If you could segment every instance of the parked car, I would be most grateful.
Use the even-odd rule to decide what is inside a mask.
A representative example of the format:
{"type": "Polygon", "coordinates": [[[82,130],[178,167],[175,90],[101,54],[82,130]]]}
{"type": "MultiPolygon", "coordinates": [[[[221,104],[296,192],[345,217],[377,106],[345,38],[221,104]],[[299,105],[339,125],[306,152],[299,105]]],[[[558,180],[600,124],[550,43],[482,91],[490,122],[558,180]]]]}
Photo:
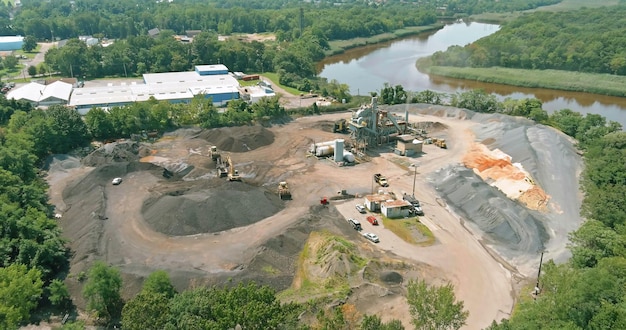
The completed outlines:
{"type": "Polygon", "coordinates": [[[356,208],[358,212],[363,213],[363,214],[366,213],[366,210],[364,206],[360,204],[358,204],[354,207],[356,208]]]}
{"type": "Polygon", "coordinates": [[[118,185],[122,183],[122,178],[118,177],[117,177],[113,179],[112,182],[113,185],[118,185]]]}
{"type": "Polygon", "coordinates": [[[372,233],[364,233],[363,236],[367,239],[375,243],[379,243],[380,242],[378,236],[372,233]]]}
{"type": "Polygon", "coordinates": [[[362,227],[359,221],[355,219],[351,218],[347,220],[355,230],[360,231],[362,230],[362,227]]]}
{"type": "Polygon", "coordinates": [[[379,225],[379,223],[376,217],[372,216],[369,216],[366,218],[368,222],[369,222],[373,225],[379,225]]]}

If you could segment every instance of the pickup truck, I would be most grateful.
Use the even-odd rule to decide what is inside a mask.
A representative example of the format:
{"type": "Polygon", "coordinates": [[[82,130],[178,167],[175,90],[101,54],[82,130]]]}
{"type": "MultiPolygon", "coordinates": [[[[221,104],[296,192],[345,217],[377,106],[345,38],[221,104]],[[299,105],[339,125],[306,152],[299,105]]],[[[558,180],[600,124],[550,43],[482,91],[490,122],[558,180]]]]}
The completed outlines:
{"type": "Polygon", "coordinates": [[[378,173],[376,174],[374,174],[374,178],[375,182],[377,182],[380,186],[384,187],[388,187],[389,185],[386,178],[382,174],[378,173]]]}

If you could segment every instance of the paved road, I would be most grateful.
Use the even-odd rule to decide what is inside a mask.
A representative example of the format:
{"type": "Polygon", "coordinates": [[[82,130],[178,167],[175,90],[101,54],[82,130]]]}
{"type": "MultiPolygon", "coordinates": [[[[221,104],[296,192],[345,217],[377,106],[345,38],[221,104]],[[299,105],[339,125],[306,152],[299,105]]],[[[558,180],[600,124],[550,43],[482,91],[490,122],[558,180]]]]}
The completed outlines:
{"type": "Polygon", "coordinates": [[[39,51],[32,60],[26,60],[21,63],[24,64],[24,68],[20,71],[19,75],[14,78],[32,78],[28,73],[28,67],[32,66],[36,66],[39,64],[44,62],[46,52],[51,48],[57,44],[55,43],[38,43],[39,47],[40,45],[39,51]]]}

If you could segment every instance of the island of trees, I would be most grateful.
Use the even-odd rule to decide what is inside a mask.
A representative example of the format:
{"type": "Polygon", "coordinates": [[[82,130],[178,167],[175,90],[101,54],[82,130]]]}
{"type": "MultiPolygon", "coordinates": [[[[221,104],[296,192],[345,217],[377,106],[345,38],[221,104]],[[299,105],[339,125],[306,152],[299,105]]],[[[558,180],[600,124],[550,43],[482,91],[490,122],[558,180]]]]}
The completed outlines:
{"type": "Polygon", "coordinates": [[[538,87],[589,92],[617,96],[626,96],[626,53],[622,47],[626,42],[626,5],[619,5],[608,7],[594,8],[557,12],[535,12],[504,23],[498,32],[465,46],[452,46],[447,51],[434,53],[429,60],[423,61],[418,65],[433,74],[445,76],[529,87],[538,87]]]}

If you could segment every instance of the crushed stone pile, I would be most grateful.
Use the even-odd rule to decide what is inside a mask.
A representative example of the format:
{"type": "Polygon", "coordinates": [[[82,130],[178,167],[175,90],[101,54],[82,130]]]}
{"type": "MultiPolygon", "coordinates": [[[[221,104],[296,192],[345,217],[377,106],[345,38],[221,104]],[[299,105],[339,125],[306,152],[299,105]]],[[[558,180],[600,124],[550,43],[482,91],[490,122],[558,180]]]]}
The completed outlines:
{"type": "Polygon", "coordinates": [[[204,233],[215,233],[252,224],[277,213],[284,207],[284,203],[277,196],[264,188],[252,186],[242,182],[230,182],[223,180],[215,179],[211,181],[218,186],[206,187],[200,187],[196,184],[188,188],[172,187],[171,190],[155,194],[143,202],[142,213],[145,220],[154,230],[170,236],[180,236],[204,233]]]}
{"type": "Polygon", "coordinates": [[[207,141],[216,146],[220,150],[231,152],[244,152],[257,149],[258,148],[272,144],[275,138],[273,132],[261,126],[244,126],[240,127],[229,127],[206,130],[200,133],[198,137],[207,141]]]}
{"type": "Polygon", "coordinates": [[[494,248],[511,259],[528,254],[535,254],[541,252],[544,248],[544,243],[548,238],[545,228],[535,212],[528,210],[518,203],[508,198],[500,191],[494,188],[485,182],[471,170],[459,165],[454,165],[438,171],[432,178],[439,193],[454,210],[465,219],[471,228],[486,233],[482,236],[488,244],[497,244],[494,248]]]}
{"type": "Polygon", "coordinates": [[[106,144],[90,153],[89,155],[82,159],[83,165],[88,166],[95,167],[115,162],[132,162],[137,161],[141,158],[150,154],[150,149],[138,142],[129,140],[125,140],[106,144]]]}
{"type": "Polygon", "coordinates": [[[64,172],[68,170],[80,167],[81,163],[79,158],[65,154],[56,154],[48,157],[45,162],[44,169],[51,172],[64,172]]]}

